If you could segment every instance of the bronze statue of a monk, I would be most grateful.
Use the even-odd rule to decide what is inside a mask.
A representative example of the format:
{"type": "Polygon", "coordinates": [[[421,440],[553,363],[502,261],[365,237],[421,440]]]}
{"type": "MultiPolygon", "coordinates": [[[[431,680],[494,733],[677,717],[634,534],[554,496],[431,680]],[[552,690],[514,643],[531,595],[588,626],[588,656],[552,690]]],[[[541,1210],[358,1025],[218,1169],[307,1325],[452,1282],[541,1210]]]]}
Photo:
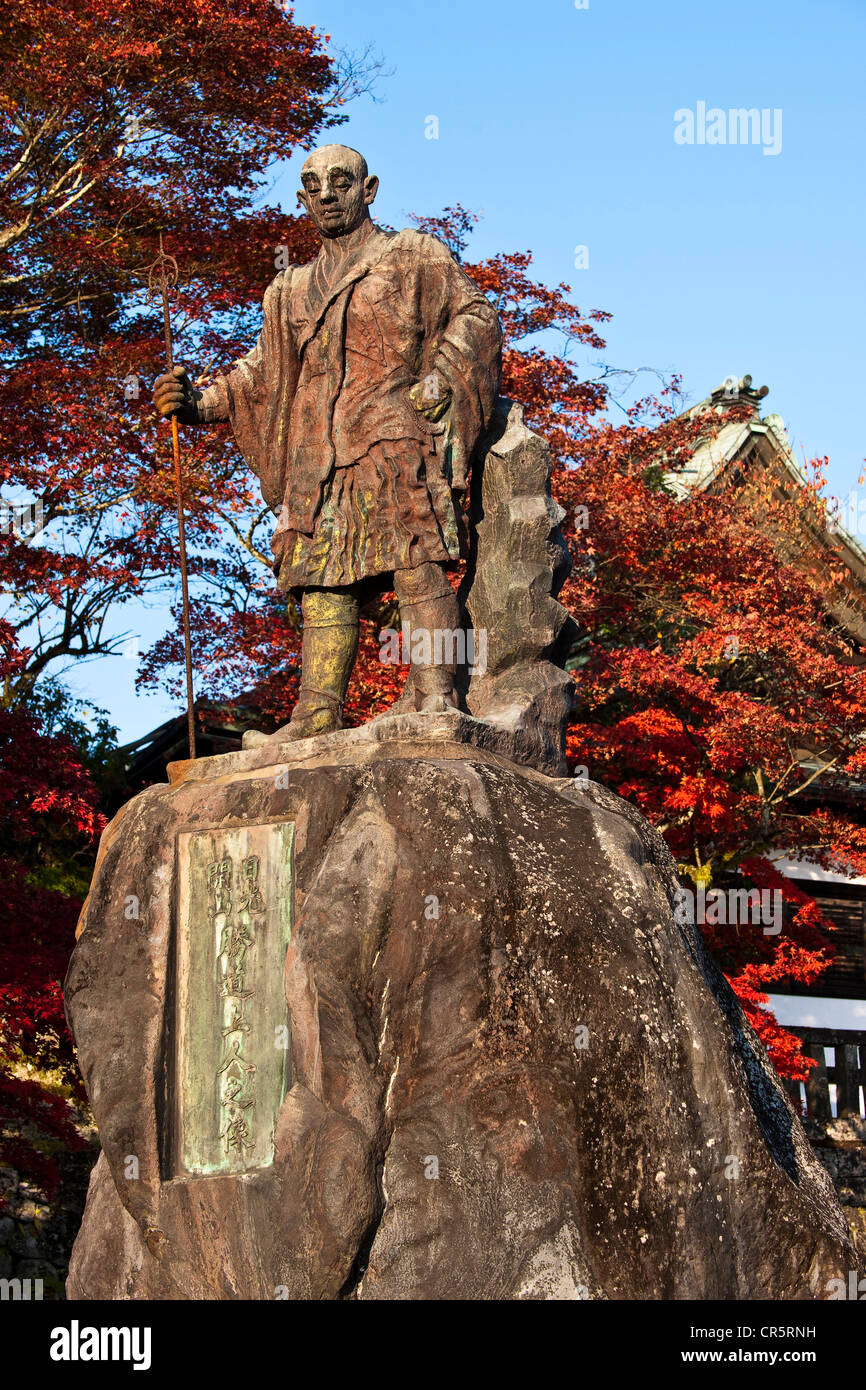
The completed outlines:
{"type": "MultiPolygon", "coordinates": [[[[379,187],[359,152],[331,144],[312,153],[303,165],[299,198],[322,237],[322,247],[312,264],[279,272],[264,295],[264,323],[255,349],[204,391],[196,391],[182,368],[157,379],[153,395],[160,413],[194,425],[230,420],[238,447],[259,479],[265,501],[279,517],[272,543],[279,588],[301,599],[303,626],[301,689],[290,723],[273,738],[300,738],[341,728],[344,699],[358,647],[359,608],[379,590],[394,587],[403,621],[432,635],[426,643],[412,644],[411,701],[419,711],[456,707],[454,643],[432,640],[435,633],[459,628],[458,602],[446,574],[466,551],[465,521],[461,503],[474,450],[488,424],[500,383],[501,331],[495,309],[437,238],[411,230],[387,232],[371,222],[369,208],[379,187]],[[417,651],[431,655],[429,662],[414,659],[417,651]]],[[[246,746],[265,737],[247,734],[246,746]]]]}

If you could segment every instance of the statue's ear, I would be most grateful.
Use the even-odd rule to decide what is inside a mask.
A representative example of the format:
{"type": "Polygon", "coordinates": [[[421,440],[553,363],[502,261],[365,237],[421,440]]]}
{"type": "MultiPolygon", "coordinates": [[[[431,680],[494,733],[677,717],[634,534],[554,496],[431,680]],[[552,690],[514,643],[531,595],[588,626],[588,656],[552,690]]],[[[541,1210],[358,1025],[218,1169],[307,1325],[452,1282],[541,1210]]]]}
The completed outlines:
{"type": "Polygon", "coordinates": [[[364,198],[367,205],[371,204],[377,195],[379,184],[378,176],[372,175],[365,180],[364,191],[364,198]]]}

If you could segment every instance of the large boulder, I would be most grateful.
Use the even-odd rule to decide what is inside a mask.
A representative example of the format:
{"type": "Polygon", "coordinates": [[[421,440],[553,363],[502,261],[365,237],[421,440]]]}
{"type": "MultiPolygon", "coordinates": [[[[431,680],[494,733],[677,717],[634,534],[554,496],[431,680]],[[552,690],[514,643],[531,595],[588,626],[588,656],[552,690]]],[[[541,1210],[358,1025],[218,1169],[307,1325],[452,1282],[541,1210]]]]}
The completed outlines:
{"type": "Polygon", "coordinates": [[[672,907],[677,880],[665,843],[634,810],[594,784],[547,776],[501,755],[476,720],[455,714],[398,716],[353,731],[186,764],[176,785],[151,787],[127,805],[107,830],[66,985],[67,1006],[103,1147],[69,1270],[71,1299],[322,1299],[821,1298],[856,1265],[842,1210],[761,1047],[691,925],[678,925],[672,907]],[[290,1053],[284,1073],[267,1058],[289,1025],[290,1053]],[[234,1010],[249,996],[255,1025],[244,1035],[234,1010]],[[219,1067],[213,1064],[225,1035],[234,1040],[219,1067]],[[260,1088],[248,1102],[240,1069],[260,1088]]]}

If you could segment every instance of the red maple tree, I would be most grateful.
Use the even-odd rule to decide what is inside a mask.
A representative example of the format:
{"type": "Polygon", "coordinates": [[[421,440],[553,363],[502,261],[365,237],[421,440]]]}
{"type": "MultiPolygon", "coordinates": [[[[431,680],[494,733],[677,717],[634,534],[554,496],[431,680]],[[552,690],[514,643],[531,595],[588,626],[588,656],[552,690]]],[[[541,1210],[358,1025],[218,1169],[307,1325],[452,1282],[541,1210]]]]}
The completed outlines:
{"type": "MultiPolygon", "coordinates": [[[[107,621],[132,597],[176,589],[177,565],[167,431],[149,406],[149,383],[163,365],[158,318],[142,304],[142,274],[163,232],[183,271],[174,313],[179,355],[206,376],[249,346],[276,252],[299,264],[316,250],[307,223],[256,203],[270,160],[337,120],[343,100],[366,80],[363,68],[337,72],[318,35],[266,0],[233,4],[124,1],[110,6],[17,0],[0,39],[7,87],[0,109],[0,327],[11,365],[0,385],[0,480],[6,490],[40,498],[43,528],[37,545],[8,532],[0,537],[0,558],[11,658],[4,673],[4,709],[21,714],[57,661],[117,652],[124,640],[107,621]]],[[[863,719],[864,681],[845,637],[827,623],[819,578],[786,559],[736,496],[675,498],[666,481],[694,449],[702,424],[679,415],[676,380],[611,419],[625,375],[586,360],[603,352],[603,312],[578,310],[567,286],[545,287],[531,278],[531,255],[523,251],[464,266],[496,304],[506,332],[503,392],[525,404],[528,422],[549,440],[556,459],[555,492],[568,513],[564,529],[578,563],[563,596],[581,625],[574,657],[578,697],[569,757],[634,801],[665,835],[685,875],[706,885],[737,871],[756,887],[775,882],[770,857],[779,850],[862,869],[864,834],[855,815],[805,795],[804,748],[850,777],[863,763],[855,731],[863,719]]],[[[297,692],[299,625],[296,611],[275,594],[268,567],[271,518],[223,428],[184,436],[197,690],[222,698],[250,694],[279,723],[289,715],[297,692]]],[[[785,886],[796,912],[781,941],[749,929],[706,934],[782,1072],[804,1074],[796,1043],[762,1008],[762,985],[787,976],[810,982],[829,958],[815,906],[797,901],[785,886]]],[[[387,707],[398,693],[399,674],[378,660],[378,631],[388,604],[366,621],[347,713],[356,722],[387,707]]],[[[178,622],[143,662],[142,681],[171,685],[181,654],[178,622]]],[[[458,207],[417,225],[440,236],[463,258],[474,217],[458,207]]],[[[57,814],[76,814],[60,798],[57,814]]]]}
{"type": "MultiPolygon", "coordinates": [[[[59,1172],[52,1151],[58,1144],[69,1151],[86,1147],[70,1103],[84,1104],[85,1096],[64,1014],[62,984],[73,942],[80,901],[74,891],[89,872],[95,841],[106,820],[99,809],[99,791],[78,750],[63,733],[47,733],[33,710],[0,708],[0,883],[7,912],[0,953],[0,1160],[40,1187],[49,1200],[58,1192],[59,1172]]],[[[21,661],[9,649],[9,631],[3,630],[7,653],[3,664],[7,670],[21,661]]]]}
{"type": "MultiPolygon", "coordinates": [[[[174,313],[181,347],[224,360],[246,336],[264,269],[279,242],[302,256],[310,243],[306,225],[259,204],[272,159],[338,122],[345,99],[364,88],[372,72],[365,59],[334,61],[321,35],[269,0],[185,0],[12,0],[4,9],[0,43],[4,80],[0,103],[0,478],[4,505],[0,538],[0,822],[4,836],[0,875],[9,912],[0,950],[0,1154],[50,1190],[58,1179],[41,1140],[78,1141],[68,1102],[83,1095],[63,1014],[60,986],[100,824],[99,792],[81,747],[93,741],[80,720],[57,718],[47,694],[59,665],[124,650],[127,637],[113,621],[125,603],[176,586],[177,559],[164,433],[149,411],[146,384],[162,366],[159,310],[144,303],[147,271],[163,234],[185,269],[174,313]]],[[[200,576],[236,564],[222,541],[238,505],[229,452],[208,447],[206,459],[188,451],[192,532],[200,576]]]]}
{"type": "Polygon", "coordinates": [[[569,756],[638,806],[666,837],[685,880],[704,887],[735,883],[779,893],[787,911],[783,933],[770,936],[753,920],[702,925],[705,936],[782,1075],[804,1080],[808,1064],[794,1035],[779,1026],[766,1006],[766,987],[787,980],[811,985],[834,956],[819,906],[777,870],[771,861],[783,855],[851,875],[866,869],[866,828],[855,804],[844,806],[844,788],[863,768],[862,728],[866,707],[866,672],[852,638],[828,617],[829,563],[803,564],[797,547],[780,543],[813,522],[819,483],[779,499],[772,480],[756,478],[748,499],[734,492],[674,494],[667,482],[708,422],[678,417],[665,400],[639,403],[622,426],[605,425],[584,441],[577,467],[560,477],[560,496],[569,508],[571,545],[578,561],[564,597],[585,633],[579,651],[577,708],[569,736],[569,756]],[[662,420],[648,432],[643,422],[649,408],[662,420]]]}
{"type": "MultiPolygon", "coordinates": [[[[127,637],[106,620],[131,600],[175,586],[176,566],[164,432],[149,408],[149,383],[164,365],[160,307],[146,304],[147,269],[157,254],[160,233],[184,270],[174,310],[178,349],[206,367],[209,359],[226,361],[249,340],[253,313],[280,245],[293,259],[310,253],[307,223],[260,204],[273,156],[307,143],[340,118],[346,98],[363,89],[371,74],[364,60],[335,63],[317,31],[295,24],[291,12],[266,0],[243,0],[228,6],[208,0],[112,0],[111,4],[67,0],[12,0],[0,32],[4,85],[0,108],[0,332],[5,368],[0,384],[0,482],[4,497],[39,499],[38,544],[27,545],[6,526],[0,535],[0,561],[8,620],[27,659],[6,677],[5,701],[16,704],[57,661],[106,655],[122,650],[127,637]]],[[[209,447],[205,463],[189,450],[191,525],[200,549],[230,523],[239,506],[232,460],[209,447]]]]}

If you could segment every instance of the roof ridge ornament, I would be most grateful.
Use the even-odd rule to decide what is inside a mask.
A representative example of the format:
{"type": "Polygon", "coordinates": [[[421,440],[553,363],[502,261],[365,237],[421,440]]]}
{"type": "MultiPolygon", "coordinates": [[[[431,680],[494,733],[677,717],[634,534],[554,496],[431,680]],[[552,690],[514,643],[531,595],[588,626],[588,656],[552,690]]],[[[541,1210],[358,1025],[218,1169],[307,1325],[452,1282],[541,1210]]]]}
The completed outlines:
{"type": "Polygon", "coordinates": [[[769,387],[765,385],[757,388],[752,387],[753,376],[748,375],[738,378],[731,375],[711,392],[711,401],[715,404],[725,401],[735,402],[739,400],[746,400],[756,404],[769,394],[769,387]]]}

